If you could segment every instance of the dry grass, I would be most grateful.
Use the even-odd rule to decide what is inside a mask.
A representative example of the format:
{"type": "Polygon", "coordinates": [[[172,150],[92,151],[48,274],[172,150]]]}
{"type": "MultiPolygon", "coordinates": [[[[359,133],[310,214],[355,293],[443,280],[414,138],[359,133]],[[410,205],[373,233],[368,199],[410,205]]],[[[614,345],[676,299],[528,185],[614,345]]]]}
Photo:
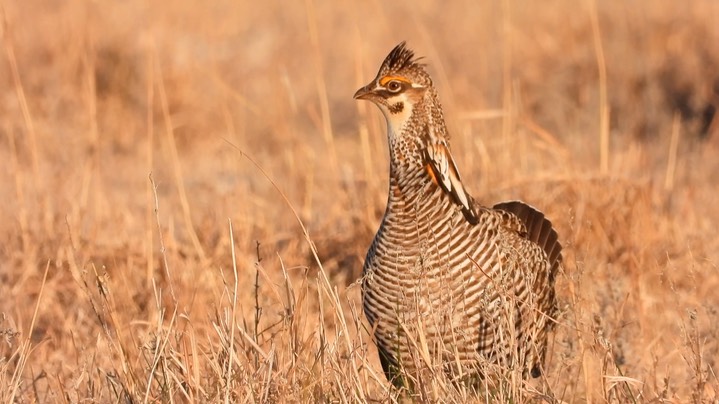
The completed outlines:
{"type": "MultiPolygon", "coordinates": [[[[719,235],[719,121],[714,113],[719,105],[719,5],[711,0],[632,2],[457,2],[447,6],[410,2],[211,2],[74,2],[0,1],[3,22],[0,73],[0,193],[3,203],[0,222],[0,402],[159,402],[394,401],[363,322],[358,283],[364,253],[383,213],[387,176],[386,143],[382,118],[372,105],[352,101],[353,91],[372,77],[386,52],[403,38],[426,58],[439,86],[452,133],[455,156],[474,196],[485,204],[518,197],[542,208],[555,223],[565,246],[566,270],[559,283],[562,311],[541,396],[515,381],[509,394],[477,398],[577,402],[716,402],[719,398],[719,235]]],[[[461,394],[445,393],[444,401],[463,401],[461,394]]]]}

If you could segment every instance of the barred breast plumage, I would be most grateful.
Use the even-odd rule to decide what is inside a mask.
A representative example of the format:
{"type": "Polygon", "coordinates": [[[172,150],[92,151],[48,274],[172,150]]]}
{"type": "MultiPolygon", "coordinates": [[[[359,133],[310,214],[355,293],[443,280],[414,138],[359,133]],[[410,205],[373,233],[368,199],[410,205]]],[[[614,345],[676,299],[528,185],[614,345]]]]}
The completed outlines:
{"type": "Polygon", "coordinates": [[[544,359],[547,337],[555,310],[554,278],[561,263],[561,248],[551,224],[540,212],[521,202],[506,202],[490,208],[482,207],[467,193],[451,154],[441,106],[430,76],[403,42],[388,55],[374,80],[355,94],[355,98],[370,100],[379,106],[387,120],[390,155],[389,195],[385,215],[366,257],[363,282],[363,308],[373,332],[385,373],[395,384],[407,386],[420,381],[423,370],[458,375],[486,375],[492,367],[521,370],[524,376],[540,374],[544,359]]]}

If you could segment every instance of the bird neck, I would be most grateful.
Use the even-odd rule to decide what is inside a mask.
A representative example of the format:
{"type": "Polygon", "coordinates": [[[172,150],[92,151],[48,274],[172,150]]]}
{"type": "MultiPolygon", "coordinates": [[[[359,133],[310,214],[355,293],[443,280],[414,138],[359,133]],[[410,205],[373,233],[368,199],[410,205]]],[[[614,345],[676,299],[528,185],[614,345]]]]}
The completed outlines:
{"type": "Polygon", "coordinates": [[[410,107],[411,113],[403,122],[394,121],[387,115],[387,124],[390,161],[390,175],[400,178],[425,169],[425,163],[424,158],[427,146],[443,142],[448,143],[448,134],[441,106],[434,92],[429,90],[425,97],[410,107]]]}
{"type": "Polygon", "coordinates": [[[421,203],[435,194],[441,195],[442,191],[433,178],[426,160],[428,145],[446,138],[446,130],[444,121],[441,117],[441,109],[433,122],[427,118],[433,109],[420,109],[416,108],[411,117],[401,126],[401,130],[396,133],[392,133],[392,128],[388,127],[390,134],[389,138],[390,170],[390,202],[413,203],[421,203]]]}
{"type": "Polygon", "coordinates": [[[447,131],[441,108],[435,98],[429,100],[434,102],[424,103],[420,102],[413,106],[411,116],[401,125],[388,126],[390,153],[390,195],[388,208],[396,203],[413,205],[417,211],[425,211],[430,206],[439,206],[449,212],[449,208],[460,208],[467,221],[473,225],[477,223],[478,216],[474,200],[463,185],[459,171],[450,152],[447,131]],[[402,128],[398,131],[392,132],[396,127],[402,128]]]}

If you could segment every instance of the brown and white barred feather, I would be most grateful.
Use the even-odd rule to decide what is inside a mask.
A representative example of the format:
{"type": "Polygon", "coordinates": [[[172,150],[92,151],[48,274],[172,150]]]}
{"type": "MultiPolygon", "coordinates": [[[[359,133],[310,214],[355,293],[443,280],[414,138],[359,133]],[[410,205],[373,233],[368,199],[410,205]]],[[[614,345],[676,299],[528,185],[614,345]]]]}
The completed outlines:
{"type": "MultiPolygon", "coordinates": [[[[385,371],[390,379],[398,378],[400,365],[411,375],[417,373],[417,367],[442,367],[460,365],[464,374],[482,373],[482,367],[486,364],[516,367],[537,377],[544,359],[547,335],[555,310],[554,279],[561,257],[556,235],[548,221],[533,214],[518,217],[512,212],[523,206],[530,212],[540,213],[518,202],[498,206],[499,210],[478,208],[477,223],[472,226],[446,193],[421,170],[414,178],[416,183],[401,184],[391,179],[388,207],[380,228],[367,255],[364,271],[363,295],[365,313],[372,327],[385,371]],[[542,246],[526,236],[542,235],[548,226],[550,235],[542,246]],[[416,352],[427,351],[424,358],[416,352]],[[424,348],[420,341],[428,341],[424,348]]],[[[404,386],[407,381],[395,380],[404,386]]]]}

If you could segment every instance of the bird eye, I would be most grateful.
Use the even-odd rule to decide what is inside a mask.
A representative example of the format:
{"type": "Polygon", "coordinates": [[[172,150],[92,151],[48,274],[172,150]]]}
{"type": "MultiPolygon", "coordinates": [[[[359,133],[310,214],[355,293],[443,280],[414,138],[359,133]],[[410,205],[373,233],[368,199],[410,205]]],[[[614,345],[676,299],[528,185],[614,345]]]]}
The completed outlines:
{"type": "Polygon", "coordinates": [[[392,80],[387,83],[386,87],[388,91],[394,93],[398,93],[402,89],[402,85],[399,81],[395,80],[392,80]]]}

